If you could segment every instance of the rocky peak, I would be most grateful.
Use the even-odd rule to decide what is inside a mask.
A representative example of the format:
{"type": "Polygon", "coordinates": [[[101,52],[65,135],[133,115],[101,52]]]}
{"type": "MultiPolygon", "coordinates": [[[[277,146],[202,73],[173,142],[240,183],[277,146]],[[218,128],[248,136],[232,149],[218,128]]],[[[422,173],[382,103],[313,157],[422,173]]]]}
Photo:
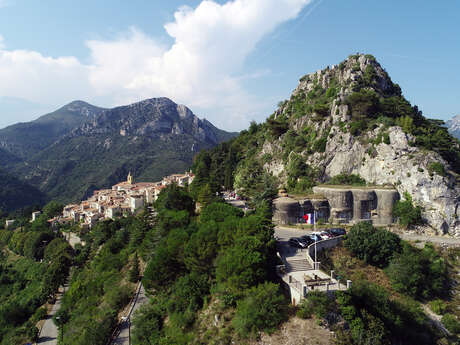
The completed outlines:
{"type": "Polygon", "coordinates": [[[455,137],[458,139],[460,139],[460,115],[456,115],[458,116],[455,116],[450,120],[446,122],[446,124],[450,133],[455,137]]]}
{"type": "Polygon", "coordinates": [[[218,139],[214,130],[192,113],[190,109],[183,105],[179,105],[166,97],[148,99],[128,105],[105,110],[93,121],[84,125],[72,133],[72,136],[97,134],[100,135],[120,135],[124,137],[152,137],[160,135],[190,135],[199,141],[208,142],[214,144],[218,144],[218,139]]]}
{"type": "Polygon", "coordinates": [[[372,55],[357,54],[349,57],[341,63],[302,77],[289,99],[281,103],[273,115],[269,117],[266,127],[269,132],[259,154],[259,158],[272,157],[264,163],[264,167],[279,178],[281,184],[297,190],[313,179],[318,183],[326,182],[338,174],[358,174],[370,184],[383,185],[393,185],[400,193],[409,192],[415,202],[424,208],[424,216],[430,226],[442,232],[460,235],[460,211],[458,207],[460,196],[460,187],[457,182],[460,171],[460,143],[450,136],[441,121],[426,119],[416,106],[412,106],[402,95],[400,87],[392,82],[391,78],[372,55]]]}

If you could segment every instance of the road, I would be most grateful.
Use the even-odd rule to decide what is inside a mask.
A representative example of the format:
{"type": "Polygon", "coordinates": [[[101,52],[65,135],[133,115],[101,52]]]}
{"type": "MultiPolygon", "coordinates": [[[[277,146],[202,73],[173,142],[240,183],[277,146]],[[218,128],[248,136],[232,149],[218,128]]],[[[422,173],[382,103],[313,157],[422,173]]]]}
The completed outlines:
{"type": "Polygon", "coordinates": [[[128,320],[122,323],[120,330],[120,333],[116,339],[112,343],[112,345],[129,345],[129,335],[130,331],[129,328],[129,324],[131,321],[132,316],[142,305],[147,304],[149,300],[145,293],[145,289],[141,283],[139,294],[136,300],[134,301],[134,305],[132,306],[128,315],[128,320]]]}
{"type": "Polygon", "coordinates": [[[408,233],[401,233],[403,234],[398,234],[401,238],[405,240],[410,241],[429,242],[441,245],[452,246],[460,246],[460,238],[448,237],[440,236],[436,236],[420,235],[408,233]]]}
{"type": "MultiPolygon", "coordinates": [[[[450,246],[460,246],[460,238],[439,236],[420,235],[406,232],[401,233],[396,233],[404,240],[414,242],[429,242],[441,245],[450,246]]],[[[291,237],[299,237],[306,234],[311,234],[313,231],[313,229],[305,230],[307,229],[294,228],[279,226],[275,226],[275,236],[283,240],[287,240],[291,237]]],[[[317,231],[322,231],[322,229],[317,229],[317,231]]]]}
{"type": "Polygon", "coordinates": [[[52,319],[52,318],[60,308],[64,292],[68,290],[68,286],[66,285],[63,293],[59,293],[56,297],[56,301],[52,308],[51,313],[47,317],[41,331],[38,339],[37,344],[46,345],[57,345],[58,330],[52,319]]]}

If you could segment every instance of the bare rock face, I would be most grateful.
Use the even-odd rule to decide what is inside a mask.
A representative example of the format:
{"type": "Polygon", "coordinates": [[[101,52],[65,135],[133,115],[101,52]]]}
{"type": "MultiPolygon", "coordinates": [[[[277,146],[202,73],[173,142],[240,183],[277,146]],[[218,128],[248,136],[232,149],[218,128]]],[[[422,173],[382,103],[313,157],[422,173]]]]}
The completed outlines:
{"type": "Polygon", "coordinates": [[[460,139],[460,115],[456,115],[458,116],[455,116],[450,120],[446,122],[446,124],[450,133],[455,137],[458,139],[460,139]]]}
{"type": "Polygon", "coordinates": [[[460,189],[453,175],[442,176],[431,173],[429,168],[432,163],[438,162],[447,167],[447,163],[435,152],[423,152],[417,148],[409,146],[409,138],[400,127],[390,127],[389,132],[390,144],[381,143],[374,148],[376,152],[372,156],[368,153],[370,145],[364,145],[348,135],[344,141],[345,145],[339,145],[335,136],[328,144],[325,153],[325,177],[332,177],[342,173],[349,174],[358,174],[368,182],[381,185],[393,185],[402,196],[406,191],[411,195],[415,203],[423,207],[426,220],[429,225],[443,233],[449,232],[454,235],[460,235],[460,223],[458,219],[458,209],[460,189]]]}

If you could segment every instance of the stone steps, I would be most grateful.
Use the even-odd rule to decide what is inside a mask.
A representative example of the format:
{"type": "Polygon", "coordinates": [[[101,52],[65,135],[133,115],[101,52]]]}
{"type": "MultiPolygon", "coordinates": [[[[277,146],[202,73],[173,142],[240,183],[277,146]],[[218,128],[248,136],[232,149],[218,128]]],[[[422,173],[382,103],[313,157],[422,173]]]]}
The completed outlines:
{"type": "Polygon", "coordinates": [[[287,273],[291,272],[304,271],[313,269],[309,262],[307,260],[303,259],[299,260],[296,260],[286,261],[285,268],[286,266],[286,271],[287,273]]]}

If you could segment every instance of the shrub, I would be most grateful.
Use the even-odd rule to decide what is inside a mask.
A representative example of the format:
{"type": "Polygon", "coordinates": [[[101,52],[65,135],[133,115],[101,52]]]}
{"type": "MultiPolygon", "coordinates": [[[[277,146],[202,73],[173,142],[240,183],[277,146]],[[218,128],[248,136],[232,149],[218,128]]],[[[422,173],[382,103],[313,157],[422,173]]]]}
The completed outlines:
{"type": "Polygon", "coordinates": [[[366,185],[366,181],[359,175],[353,174],[340,174],[331,178],[327,184],[336,185],[349,185],[362,186],[366,185]]]}
{"type": "Polygon", "coordinates": [[[447,266],[444,260],[437,254],[432,245],[426,245],[423,250],[418,249],[404,242],[403,251],[392,259],[386,272],[390,279],[395,290],[406,294],[412,297],[420,299],[431,298],[437,296],[443,296],[448,290],[448,273],[447,266]]]}
{"type": "Polygon", "coordinates": [[[271,332],[275,330],[280,323],[286,319],[287,315],[287,301],[281,293],[277,284],[271,283],[263,283],[249,290],[246,297],[237,303],[236,313],[234,318],[232,324],[238,334],[244,338],[254,335],[259,331],[271,332]]]}
{"type": "Polygon", "coordinates": [[[430,175],[433,175],[434,172],[440,176],[444,177],[447,175],[445,170],[444,165],[439,162],[432,162],[428,167],[428,171],[430,175]]]}
{"type": "Polygon", "coordinates": [[[440,299],[435,299],[437,300],[430,301],[429,304],[430,307],[433,312],[439,315],[440,315],[444,314],[447,310],[447,306],[445,302],[444,301],[440,299]]]}
{"type": "Polygon", "coordinates": [[[335,305],[334,301],[329,298],[326,293],[318,291],[312,291],[307,294],[306,298],[302,301],[297,312],[297,316],[305,319],[311,317],[312,314],[319,318],[325,318],[329,312],[333,310],[335,305]]]}
{"type": "Polygon", "coordinates": [[[401,241],[399,236],[388,231],[374,228],[369,222],[360,222],[352,227],[345,239],[344,245],[352,251],[359,259],[363,260],[367,263],[380,267],[384,267],[387,266],[392,256],[401,251],[401,241]]]}
{"type": "Polygon", "coordinates": [[[407,228],[408,227],[414,225],[421,224],[423,223],[422,212],[422,207],[413,205],[412,198],[408,192],[405,192],[404,195],[405,201],[397,201],[393,207],[393,216],[398,218],[400,224],[407,228]]]}
{"type": "Polygon", "coordinates": [[[446,314],[442,317],[441,321],[443,324],[450,332],[455,334],[460,332],[460,324],[455,315],[451,314],[446,314]]]}

